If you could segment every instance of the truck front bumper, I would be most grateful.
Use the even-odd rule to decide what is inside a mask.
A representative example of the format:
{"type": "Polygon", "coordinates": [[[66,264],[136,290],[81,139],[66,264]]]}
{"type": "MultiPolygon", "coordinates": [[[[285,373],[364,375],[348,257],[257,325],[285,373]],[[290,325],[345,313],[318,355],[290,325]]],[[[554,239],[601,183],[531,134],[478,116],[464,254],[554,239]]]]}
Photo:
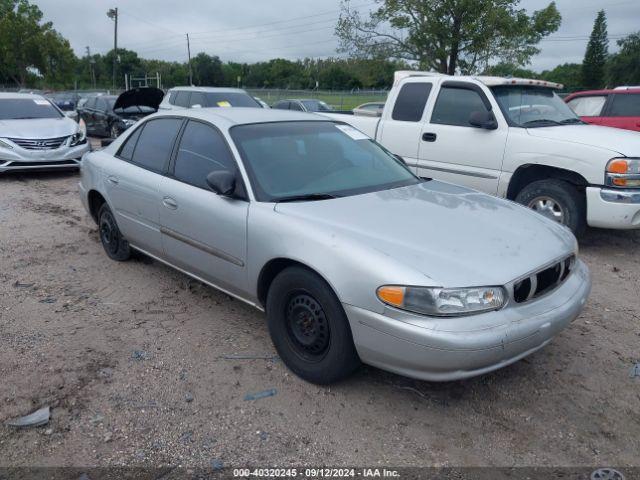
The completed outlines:
{"type": "Polygon", "coordinates": [[[503,367],[519,360],[543,347],[581,313],[592,287],[588,269],[582,261],[577,261],[576,266],[569,277],[555,290],[535,300],[521,304],[509,304],[501,310],[462,318],[463,322],[455,322],[463,327],[452,327],[449,323],[454,319],[440,318],[427,329],[418,325],[426,318],[404,312],[394,311],[394,318],[350,305],[343,305],[351,326],[354,342],[361,360],[365,363],[409,377],[431,381],[451,381],[480,375],[503,367]],[[473,330],[472,325],[484,325],[473,330]],[[490,322],[494,327],[484,327],[490,322]]]}
{"type": "Polygon", "coordinates": [[[88,142],[83,144],[71,147],[62,146],[56,149],[46,150],[28,150],[17,147],[10,149],[4,149],[0,148],[0,173],[15,171],[21,171],[71,169],[77,169],[81,163],[81,158],[90,148],[88,142]]]}
{"type": "Polygon", "coordinates": [[[633,229],[640,228],[640,189],[619,189],[599,187],[589,187],[586,189],[587,203],[587,222],[589,226],[601,228],[620,229],[633,229]]]}

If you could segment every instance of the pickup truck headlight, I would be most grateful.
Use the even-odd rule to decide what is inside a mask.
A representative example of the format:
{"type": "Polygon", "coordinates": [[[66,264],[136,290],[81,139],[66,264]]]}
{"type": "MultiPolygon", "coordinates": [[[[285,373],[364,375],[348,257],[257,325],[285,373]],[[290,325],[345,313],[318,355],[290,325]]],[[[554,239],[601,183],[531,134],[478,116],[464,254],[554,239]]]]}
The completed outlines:
{"type": "Polygon", "coordinates": [[[502,308],[506,302],[506,291],[501,287],[445,288],[388,285],[377,288],[377,297],[385,304],[407,311],[430,316],[461,316],[470,315],[502,308]]]}
{"type": "Polygon", "coordinates": [[[608,162],[605,177],[605,184],[609,186],[627,188],[636,188],[640,187],[640,158],[614,158],[608,162]]]}

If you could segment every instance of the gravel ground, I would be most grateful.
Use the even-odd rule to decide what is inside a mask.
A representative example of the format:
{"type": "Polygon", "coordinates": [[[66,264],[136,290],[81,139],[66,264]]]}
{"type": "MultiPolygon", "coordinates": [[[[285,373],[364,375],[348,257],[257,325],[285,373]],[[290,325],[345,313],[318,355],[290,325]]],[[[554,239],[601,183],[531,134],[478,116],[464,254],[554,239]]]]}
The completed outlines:
{"type": "Polygon", "coordinates": [[[581,243],[581,255],[590,266],[594,282],[592,297],[582,315],[545,349],[503,370],[468,381],[440,384],[415,381],[366,367],[347,381],[327,389],[308,384],[291,374],[275,356],[262,313],[143,256],[126,263],[111,262],[103,252],[95,226],[82,208],[76,192],[77,174],[0,176],[0,466],[148,466],[166,464],[200,467],[209,465],[240,466],[330,465],[457,466],[640,466],[640,379],[629,376],[631,367],[640,360],[640,232],[589,231],[581,243]],[[17,430],[4,426],[4,421],[48,405],[52,408],[51,422],[43,427],[17,430]],[[246,401],[245,396],[275,388],[274,396],[246,401]],[[258,356],[254,359],[228,358],[234,355],[258,356]]]}

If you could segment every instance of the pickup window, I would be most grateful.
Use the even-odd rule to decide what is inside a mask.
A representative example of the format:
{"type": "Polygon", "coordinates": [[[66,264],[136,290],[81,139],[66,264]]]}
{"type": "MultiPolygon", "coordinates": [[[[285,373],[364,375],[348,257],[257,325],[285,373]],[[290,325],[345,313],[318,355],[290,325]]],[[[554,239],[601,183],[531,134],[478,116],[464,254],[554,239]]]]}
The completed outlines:
{"type": "Polygon", "coordinates": [[[614,94],[610,110],[610,116],[615,117],[636,117],[640,116],[640,94],[614,94]]]}
{"type": "Polygon", "coordinates": [[[408,83],[402,87],[397,97],[391,119],[399,121],[418,122],[422,119],[422,117],[432,87],[432,83],[408,83]]]}
{"type": "Polygon", "coordinates": [[[476,91],[464,88],[459,88],[443,87],[441,90],[435,105],[431,120],[431,124],[439,124],[457,126],[471,127],[469,120],[473,112],[486,112],[488,111],[482,98],[476,91]]]}

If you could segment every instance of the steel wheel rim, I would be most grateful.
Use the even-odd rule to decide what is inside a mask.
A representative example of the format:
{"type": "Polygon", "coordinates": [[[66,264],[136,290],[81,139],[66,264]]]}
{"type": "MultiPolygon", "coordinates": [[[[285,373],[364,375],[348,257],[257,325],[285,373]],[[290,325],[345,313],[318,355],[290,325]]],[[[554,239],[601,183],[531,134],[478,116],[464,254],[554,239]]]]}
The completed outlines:
{"type": "Polygon", "coordinates": [[[327,316],[318,301],[306,292],[296,291],[289,295],[285,308],[285,320],[288,339],[296,354],[308,361],[316,362],[321,360],[329,350],[330,340],[330,330],[327,316]]]}
{"type": "Polygon", "coordinates": [[[117,251],[118,245],[118,232],[117,227],[113,218],[110,213],[106,213],[102,215],[100,222],[100,237],[102,242],[105,247],[109,252],[114,253],[117,251]]]}
{"type": "Polygon", "coordinates": [[[553,198],[546,196],[538,196],[528,203],[528,207],[548,218],[558,223],[564,224],[566,216],[564,208],[553,198]]]}

